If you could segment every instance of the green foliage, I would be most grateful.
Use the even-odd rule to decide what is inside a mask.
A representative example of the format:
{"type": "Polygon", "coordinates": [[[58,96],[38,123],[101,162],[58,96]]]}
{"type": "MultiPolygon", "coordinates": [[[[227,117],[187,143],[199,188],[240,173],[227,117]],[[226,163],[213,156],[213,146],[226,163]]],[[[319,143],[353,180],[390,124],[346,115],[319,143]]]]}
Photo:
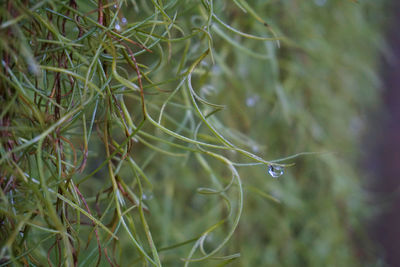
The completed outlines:
{"type": "Polygon", "coordinates": [[[293,1],[187,1],[183,0],[161,1],[25,1],[4,1],[0,10],[1,79],[0,152],[0,267],[9,264],[32,266],[53,265],[78,266],[181,266],[358,266],[371,259],[364,255],[367,247],[362,224],[368,214],[361,172],[354,167],[366,109],[376,103],[379,80],[375,74],[377,53],[380,48],[378,11],[382,5],[371,1],[354,2],[337,0],[293,1]],[[286,173],[277,180],[267,173],[275,171],[279,176],[281,168],[286,173]]]}

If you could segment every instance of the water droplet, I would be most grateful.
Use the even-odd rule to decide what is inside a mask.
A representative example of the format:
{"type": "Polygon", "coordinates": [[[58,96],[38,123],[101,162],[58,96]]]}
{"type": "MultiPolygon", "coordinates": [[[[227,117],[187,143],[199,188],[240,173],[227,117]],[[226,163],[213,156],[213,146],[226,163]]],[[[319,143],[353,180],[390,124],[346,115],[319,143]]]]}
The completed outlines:
{"type": "Polygon", "coordinates": [[[258,101],[259,100],[259,96],[255,94],[255,95],[250,96],[246,98],[246,105],[249,107],[254,107],[258,101]]]}
{"type": "Polygon", "coordinates": [[[253,145],[251,148],[254,153],[255,153],[259,152],[259,147],[257,145],[253,145]]]}
{"type": "Polygon", "coordinates": [[[154,195],[152,192],[153,191],[147,191],[143,192],[142,196],[142,200],[148,200],[146,201],[153,199],[154,195]]]}
{"type": "Polygon", "coordinates": [[[117,9],[118,7],[117,3],[116,5],[115,3],[113,6],[114,9],[117,9]]]}
{"type": "Polygon", "coordinates": [[[128,18],[123,17],[121,20],[121,25],[125,26],[128,22],[127,19],[128,18]]]}
{"type": "Polygon", "coordinates": [[[273,165],[269,165],[268,168],[268,172],[273,178],[277,178],[281,176],[284,172],[284,168],[281,166],[273,165]]]}
{"type": "Polygon", "coordinates": [[[121,27],[118,22],[115,24],[115,30],[117,31],[121,31],[121,27]]]}

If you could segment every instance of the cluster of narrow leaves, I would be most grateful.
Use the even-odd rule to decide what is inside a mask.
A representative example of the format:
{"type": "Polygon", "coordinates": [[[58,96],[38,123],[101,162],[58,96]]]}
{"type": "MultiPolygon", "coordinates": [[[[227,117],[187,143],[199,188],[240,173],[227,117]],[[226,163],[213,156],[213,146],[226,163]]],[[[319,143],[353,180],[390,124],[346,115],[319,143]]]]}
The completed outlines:
{"type": "MultiPolygon", "coordinates": [[[[93,1],[63,0],[39,1],[3,1],[0,10],[1,81],[0,96],[0,156],[0,266],[12,263],[28,266],[97,266],[101,265],[128,266],[137,263],[160,266],[162,261],[191,263],[215,258],[226,263],[240,256],[223,250],[239,224],[243,206],[243,186],[236,166],[256,164],[265,166],[275,176],[279,176],[284,166],[276,161],[266,161],[241,147],[252,147],[252,142],[238,133],[227,131],[215,115],[225,107],[205,99],[213,89],[207,86],[207,82],[217,71],[214,64],[222,58],[213,51],[214,34],[239,50],[254,56],[264,56],[244,47],[230,35],[280,45],[272,30],[245,1],[234,1],[238,10],[264,27],[264,37],[248,34],[231,27],[216,14],[213,1],[119,1],[103,0],[93,1]],[[197,192],[211,198],[216,208],[210,218],[215,218],[198,230],[167,238],[168,226],[173,224],[173,218],[157,217],[157,212],[164,207],[153,191],[170,191],[157,185],[157,177],[167,169],[179,169],[186,164],[191,165],[190,170],[195,174],[199,169],[207,177],[211,177],[213,188],[199,187],[197,192]],[[212,232],[218,240],[207,248],[207,241],[212,232]],[[152,217],[157,219],[151,225],[147,219],[152,217]],[[233,162],[229,156],[234,154],[238,162],[233,162]],[[240,142],[241,148],[234,144],[235,139],[240,142]]],[[[185,176],[177,170],[169,179],[184,184],[185,176]]],[[[190,207],[201,214],[201,203],[190,207]]],[[[220,2],[219,9],[225,10],[220,2]]]]}

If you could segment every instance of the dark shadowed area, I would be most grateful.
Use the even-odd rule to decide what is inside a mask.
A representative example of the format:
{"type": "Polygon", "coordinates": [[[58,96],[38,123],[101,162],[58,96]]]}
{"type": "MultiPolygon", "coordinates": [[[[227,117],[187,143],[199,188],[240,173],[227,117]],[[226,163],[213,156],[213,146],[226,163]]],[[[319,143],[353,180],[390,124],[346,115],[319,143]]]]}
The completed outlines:
{"type": "Polygon", "coordinates": [[[380,119],[376,124],[374,132],[374,137],[376,141],[375,147],[368,163],[373,172],[374,178],[374,190],[379,201],[379,216],[376,220],[373,226],[374,237],[380,246],[386,262],[389,266],[400,266],[400,256],[398,249],[400,246],[400,215],[398,211],[400,204],[400,132],[400,39],[397,26],[400,25],[400,3],[392,0],[394,13],[387,36],[391,53],[385,57],[382,70],[382,77],[384,90],[383,95],[383,114],[379,115],[380,119]]]}

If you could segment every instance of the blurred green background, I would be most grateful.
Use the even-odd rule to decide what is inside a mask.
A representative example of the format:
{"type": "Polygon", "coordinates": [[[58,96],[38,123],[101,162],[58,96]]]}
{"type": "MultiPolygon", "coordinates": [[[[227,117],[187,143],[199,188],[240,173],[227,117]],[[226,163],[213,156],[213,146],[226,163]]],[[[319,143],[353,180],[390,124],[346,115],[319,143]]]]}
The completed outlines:
{"type": "Polygon", "coordinates": [[[102,252],[100,266],[152,266],[151,260],[144,258],[145,251],[157,266],[157,257],[164,266],[274,266],[377,266],[380,261],[373,244],[366,233],[366,225],[373,212],[368,204],[369,194],[364,188],[368,181],[359,163],[361,142],[366,130],[367,114],[380,106],[378,69],[380,54],[384,48],[384,1],[298,0],[172,1],[144,1],[14,1],[3,1],[1,30],[3,66],[2,83],[2,101],[13,104],[2,112],[1,182],[2,194],[0,217],[2,264],[11,261],[16,265],[43,266],[50,262],[63,265],[96,266],[99,254],[94,229],[97,229],[102,252]],[[87,209],[118,237],[119,241],[112,241],[102,227],[93,227],[91,218],[79,211],[87,209]],[[155,123],[148,118],[128,146],[125,138],[140,126],[143,113],[140,90],[144,92],[147,114],[155,123]],[[248,166],[235,165],[241,182],[231,179],[230,167],[219,160],[219,155],[235,163],[255,164],[248,166]],[[61,120],[66,118],[59,128],[42,136],[43,156],[34,151],[42,149],[33,138],[61,120]],[[198,146],[170,134],[165,128],[193,140],[223,146],[227,149],[198,146]],[[275,179],[268,174],[268,167],[276,163],[286,164],[283,175],[275,179]],[[27,209],[52,204],[61,221],[58,227],[48,206],[26,217],[27,209]],[[269,161],[261,165],[258,158],[241,153],[236,146],[269,161]],[[25,101],[36,107],[37,113],[19,108],[25,101]],[[61,89],[64,98],[52,100],[56,87],[61,89]],[[13,154],[9,151],[25,144],[25,139],[33,141],[13,154]],[[40,189],[30,177],[43,177],[40,189]],[[133,57],[140,68],[142,79],[138,79],[133,57]],[[70,238],[52,232],[63,228],[70,238]],[[89,81],[97,86],[104,96],[88,86],[89,81]],[[46,198],[45,187],[65,198],[51,194],[46,198]],[[68,118],[68,112],[74,112],[81,103],[83,108],[68,118]],[[111,159],[104,143],[112,153],[121,148],[111,159]],[[122,226],[121,213],[125,216],[126,228],[122,226]],[[33,122],[43,117],[44,125],[33,122]],[[16,180],[14,187],[7,186],[8,182],[16,180]],[[100,12],[104,16],[103,25],[99,21],[100,12]],[[15,224],[23,233],[15,233],[15,224]],[[202,257],[202,261],[184,261],[202,257]],[[51,66],[71,71],[53,70],[51,66]],[[225,246],[218,247],[229,236],[225,246]],[[57,104],[63,108],[57,113],[57,104]],[[217,247],[216,253],[208,256],[217,247]]]}

